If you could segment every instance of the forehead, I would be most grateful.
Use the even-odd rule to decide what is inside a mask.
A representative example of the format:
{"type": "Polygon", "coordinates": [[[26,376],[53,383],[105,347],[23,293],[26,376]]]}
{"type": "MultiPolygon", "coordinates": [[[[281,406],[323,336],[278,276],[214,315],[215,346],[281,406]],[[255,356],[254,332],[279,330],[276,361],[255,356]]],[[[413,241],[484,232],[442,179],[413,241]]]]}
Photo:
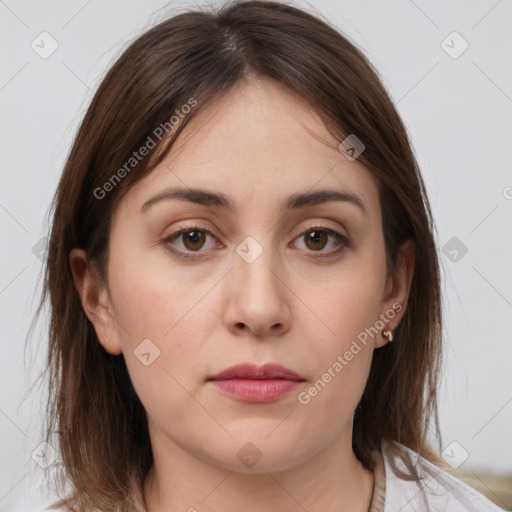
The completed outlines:
{"type": "Polygon", "coordinates": [[[284,198],[294,193],[329,188],[348,190],[361,197],[368,209],[378,208],[378,189],[370,171],[358,161],[349,161],[337,148],[339,142],[330,134],[313,108],[283,85],[271,80],[252,79],[236,86],[227,94],[208,105],[188,124],[163,161],[149,174],[129,190],[121,206],[132,214],[137,213],[148,198],[171,186],[198,188],[221,192],[234,199],[236,205],[247,206],[252,200],[261,208],[282,204],[284,198]]]}

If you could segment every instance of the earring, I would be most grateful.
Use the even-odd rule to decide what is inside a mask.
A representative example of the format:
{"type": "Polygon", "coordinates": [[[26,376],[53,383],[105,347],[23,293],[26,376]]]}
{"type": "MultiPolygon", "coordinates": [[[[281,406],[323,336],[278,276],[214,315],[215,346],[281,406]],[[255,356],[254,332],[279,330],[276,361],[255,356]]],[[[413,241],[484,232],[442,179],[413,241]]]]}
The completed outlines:
{"type": "Polygon", "coordinates": [[[382,333],[384,337],[388,338],[388,341],[391,342],[393,341],[393,334],[391,330],[389,331],[383,331],[382,333]]]}

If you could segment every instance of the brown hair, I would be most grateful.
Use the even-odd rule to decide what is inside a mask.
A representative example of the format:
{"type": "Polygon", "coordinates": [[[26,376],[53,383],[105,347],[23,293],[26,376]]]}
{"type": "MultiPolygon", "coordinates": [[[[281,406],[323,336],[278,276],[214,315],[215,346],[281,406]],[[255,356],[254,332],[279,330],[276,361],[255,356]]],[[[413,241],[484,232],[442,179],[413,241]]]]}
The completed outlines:
{"type": "Polygon", "coordinates": [[[396,265],[399,246],[409,238],[415,241],[415,268],[406,312],[395,332],[395,342],[375,351],[367,384],[354,416],[353,451],[366,468],[373,469],[372,450],[379,450],[383,440],[407,463],[412,480],[420,478],[396,441],[439,465],[440,461],[428,446],[427,433],[432,417],[440,444],[436,395],[441,361],[441,306],[439,261],[433,234],[435,229],[425,188],[402,121],[370,62],[346,37],[319,17],[282,3],[262,1],[229,2],[217,12],[198,11],[181,13],[158,24],[133,41],[106,74],[93,98],[75,138],[49,212],[53,219],[44,276],[44,285],[36,319],[49,294],[51,304],[47,366],[49,395],[45,430],[46,440],[61,453],[63,474],[71,486],[64,502],[71,510],[82,511],[95,507],[104,511],[144,510],[143,481],[153,462],[145,412],[129,378],[123,355],[113,356],[102,349],[92,324],[85,314],[75,288],[69,262],[71,248],[82,247],[105,280],[112,213],[126,192],[160,162],[184,128],[206,105],[230,90],[236,83],[253,76],[276,80],[305,99],[319,114],[329,131],[340,141],[354,133],[366,147],[358,159],[371,171],[379,188],[388,273],[396,265]],[[193,98],[197,103],[167,137],[155,137],[155,127],[169,127],[169,119],[193,98]],[[150,136],[156,147],[128,170],[125,165],[136,150],[146,144],[150,136]],[[94,191],[109,189],[100,199],[94,191]],[[112,182],[113,175],[123,178],[112,182]]]}

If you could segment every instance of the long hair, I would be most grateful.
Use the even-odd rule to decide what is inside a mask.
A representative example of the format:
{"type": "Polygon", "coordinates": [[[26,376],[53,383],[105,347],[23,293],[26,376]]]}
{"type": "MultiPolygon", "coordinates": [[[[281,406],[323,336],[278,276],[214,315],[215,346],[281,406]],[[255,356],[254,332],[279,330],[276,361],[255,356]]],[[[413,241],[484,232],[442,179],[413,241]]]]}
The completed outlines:
{"type": "Polygon", "coordinates": [[[49,296],[48,356],[45,368],[48,388],[47,416],[44,427],[47,442],[57,447],[62,459],[61,472],[69,486],[62,501],[71,510],[144,511],[143,481],[153,462],[145,411],[131,383],[123,356],[106,353],[84,311],[74,285],[68,257],[72,248],[82,247],[105,280],[112,214],[126,192],[162,160],[184,128],[212,101],[229,92],[234,85],[253,76],[276,80],[304,99],[317,111],[328,130],[340,142],[353,133],[366,145],[358,160],[369,169],[378,185],[388,273],[396,267],[399,245],[411,238],[415,244],[415,265],[406,313],[395,331],[395,341],[375,351],[367,383],[354,415],[353,450],[364,467],[373,469],[371,453],[386,441],[410,469],[401,477],[419,480],[417,472],[398,447],[403,444],[436,464],[440,462],[427,439],[432,418],[440,442],[436,393],[440,376],[442,340],[440,272],[433,219],[424,184],[404,126],[375,69],[360,50],[326,20],[289,5],[271,1],[232,1],[217,10],[185,11],[158,24],[133,41],[104,76],[78,129],[49,211],[52,220],[42,293],[36,319],[49,296]],[[126,166],[135,151],[146,144],[150,137],[155,147],[133,165],[126,166]],[[183,105],[190,105],[186,115],[178,115],[183,105]],[[179,117],[178,124],[169,120],[179,117]]]}

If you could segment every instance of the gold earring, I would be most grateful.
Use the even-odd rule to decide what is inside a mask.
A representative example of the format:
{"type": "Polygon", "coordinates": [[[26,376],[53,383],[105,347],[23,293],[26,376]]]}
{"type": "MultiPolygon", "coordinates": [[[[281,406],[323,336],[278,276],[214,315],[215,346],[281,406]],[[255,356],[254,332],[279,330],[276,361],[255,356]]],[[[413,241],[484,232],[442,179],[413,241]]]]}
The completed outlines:
{"type": "Polygon", "coordinates": [[[391,330],[389,331],[383,331],[382,333],[384,337],[388,338],[388,341],[391,342],[393,341],[393,334],[391,330]]]}

